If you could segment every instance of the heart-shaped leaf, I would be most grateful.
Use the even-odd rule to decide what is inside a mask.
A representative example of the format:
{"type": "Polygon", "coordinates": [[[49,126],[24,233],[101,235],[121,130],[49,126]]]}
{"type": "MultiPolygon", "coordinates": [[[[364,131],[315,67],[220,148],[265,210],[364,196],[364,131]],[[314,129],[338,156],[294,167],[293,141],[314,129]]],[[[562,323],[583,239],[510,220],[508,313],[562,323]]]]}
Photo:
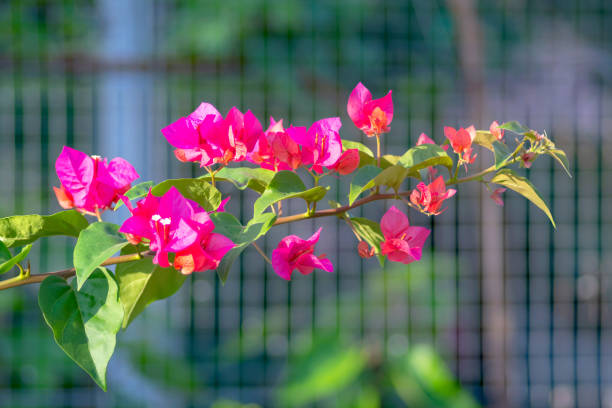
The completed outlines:
{"type": "Polygon", "coordinates": [[[492,183],[499,184],[516,192],[522,195],[529,200],[544,212],[548,217],[555,228],[557,228],[552,215],[545,202],[538,192],[534,185],[527,179],[519,176],[510,169],[501,169],[491,180],[492,183]]]}
{"type": "Polygon", "coordinates": [[[124,235],[118,232],[119,226],[111,223],[103,222],[97,222],[91,224],[85,229],[80,234],[74,249],[74,263],[79,291],[93,271],[107,259],[127,245],[128,243],[124,235]]]}
{"type": "MultiPolygon", "coordinates": [[[[238,189],[242,190],[249,188],[261,194],[266,188],[276,173],[274,171],[262,168],[239,167],[235,168],[223,167],[215,176],[215,181],[223,181],[230,182],[238,189]]],[[[211,175],[205,175],[200,178],[211,182],[211,175]]]]}
{"type": "Polygon", "coordinates": [[[35,215],[22,215],[0,218],[0,240],[8,247],[23,246],[31,243],[42,237],[60,235],[77,237],[82,229],[86,228],[89,224],[82,214],[74,210],[63,211],[47,216],[35,215]]]}
{"type": "Polygon", "coordinates": [[[372,181],[382,170],[378,167],[370,165],[366,165],[357,171],[354,175],[350,185],[349,196],[349,205],[352,205],[359,195],[368,189],[373,187],[373,183],[372,181]],[[365,187],[371,184],[368,188],[365,187]]]}
{"type": "Polygon", "coordinates": [[[433,144],[424,144],[410,148],[403,156],[401,156],[397,164],[409,169],[410,173],[417,175],[419,170],[438,165],[446,166],[450,170],[453,166],[453,162],[444,149],[437,145],[433,144]]]}
{"type": "Polygon", "coordinates": [[[316,202],[323,199],[330,187],[317,186],[307,190],[304,184],[297,174],[290,171],[278,171],[264,192],[254,203],[254,214],[257,215],[262,213],[267,207],[279,201],[292,198],[301,198],[309,202],[316,202]]]}
{"type": "Polygon", "coordinates": [[[104,268],[98,268],[78,292],[75,288],[75,281],[70,285],[63,279],[57,276],[49,276],[41,283],[39,294],[39,304],[45,320],[53,332],[55,340],[62,350],[92,377],[95,382],[106,391],[106,368],[115,348],[116,340],[116,334],[121,326],[123,318],[123,309],[119,301],[117,284],[109,272],[104,268]]]}
{"type": "MultiPolygon", "coordinates": [[[[0,263],[0,274],[3,274],[9,271],[17,264],[26,258],[32,248],[31,244],[23,247],[19,253],[13,257],[0,263]]],[[[0,247],[4,246],[0,241],[0,247]]]]}
{"type": "Polygon", "coordinates": [[[243,227],[235,217],[227,213],[214,213],[210,215],[215,225],[215,232],[222,234],[231,239],[237,245],[225,255],[221,261],[217,269],[217,273],[223,284],[227,280],[232,264],[249,245],[254,242],[266,233],[272,226],[276,220],[276,215],[272,213],[268,212],[256,216],[252,219],[243,227]]]}
{"type": "MultiPolygon", "coordinates": [[[[150,304],[155,301],[169,297],[178,291],[184,283],[186,276],[173,268],[162,268],[157,265],[152,263],[152,258],[146,257],[139,260],[127,263],[118,264],[115,271],[119,287],[119,296],[124,312],[124,316],[122,325],[125,329],[133,320],[138,315],[150,304]]],[[[127,247],[122,250],[122,254],[130,254],[136,251],[136,247],[127,247]]]]}
{"type": "Polygon", "coordinates": [[[497,141],[496,136],[494,136],[490,131],[482,130],[477,130],[476,132],[476,136],[473,141],[473,143],[480,145],[492,151],[494,150],[493,147],[493,142],[497,141]]]}

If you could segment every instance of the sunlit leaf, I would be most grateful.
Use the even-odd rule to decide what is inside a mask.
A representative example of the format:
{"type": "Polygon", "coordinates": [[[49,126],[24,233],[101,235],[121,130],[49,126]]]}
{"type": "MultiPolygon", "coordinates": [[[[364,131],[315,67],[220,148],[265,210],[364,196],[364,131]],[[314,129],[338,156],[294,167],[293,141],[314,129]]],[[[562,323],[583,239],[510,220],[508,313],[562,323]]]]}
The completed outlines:
{"type": "MultiPolygon", "coordinates": [[[[125,329],[133,320],[138,315],[150,304],[155,301],[167,298],[177,292],[181,287],[187,277],[172,267],[164,268],[152,263],[152,258],[145,257],[139,260],[126,263],[118,264],[115,272],[119,286],[119,297],[124,310],[124,316],[122,325],[125,329]]],[[[122,254],[128,254],[137,252],[135,247],[127,247],[122,250],[122,254]]]]}
{"type": "Polygon", "coordinates": [[[164,181],[153,187],[151,191],[154,196],[162,196],[169,190],[174,187],[186,198],[196,202],[207,211],[213,211],[217,209],[221,202],[221,193],[214,187],[203,179],[170,179],[164,181]]]}
{"type": "Polygon", "coordinates": [[[523,177],[519,176],[510,169],[501,169],[491,180],[492,183],[499,184],[516,192],[522,195],[529,200],[544,212],[548,217],[555,228],[557,228],[552,215],[545,202],[538,192],[534,185],[530,181],[523,177]]]}
{"type": "Polygon", "coordinates": [[[495,136],[489,131],[482,130],[478,130],[477,129],[476,136],[473,141],[473,143],[480,145],[492,151],[494,150],[493,147],[493,143],[497,140],[495,136]]]}
{"type": "Polygon", "coordinates": [[[416,174],[419,170],[438,165],[442,165],[450,169],[453,167],[453,162],[444,149],[437,145],[433,144],[423,144],[411,148],[401,156],[397,164],[409,169],[411,174],[416,174]]]}
{"type": "Polygon", "coordinates": [[[571,173],[569,170],[569,162],[566,155],[564,151],[559,149],[551,149],[553,150],[548,150],[546,153],[553,157],[563,168],[570,178],[571,177],[572,177],[571,173]]]}
{"type": "MultiPolygon", "coordinates": [[[[274,171],[262,168],[236,167],[237,168],[223,167],[215,176],[215,181],[231,182],[238,189],[242,190],[249,188],[261,194],[266,188],[276,173],[274,171]]],[[[207,174],[200,178],[211,182],[211,177],[207,174]]]]}
{"type": "Polygon", "coordinates": [[[358,149],[360,158],[359,167],[362,167],[368,165],[376,165],[376,159],[372,150],[365,145],[359,142],[348,140],[342,140],[342,145],[344,150],[353,149],[358,149]]]}
{"type": "Polygon", "coordinates": [[[111,223],[103,222],[97,222],[89,225],[86,229],[82,230],[80,234],[74,249],[74,264],[76,272],[77,288],[80,289],[95,269],[103,262],[128,244],[127,240],[123,234],[118,232],[119,226],[111,223]]]}
{"type": "Polygon", "coordinates": [[[39,304],[45,320],[52,330],[55,340],[62,350],[92,377],[92,378],[102,389],[106,390],[106,368],[115,348],[116,340],[116,334],[121,326],[123,315],[123,309],[119,302],[117,284],[109,272],[103,268],[98,268],[78,292],[75,288],[75,281],[70,285],[63,279],[57,276],[49,276],[41,283],[39,294],[39,304]]]}
{"type": "Polygon", "coordinates": [[[517,134],[522,135],[531,131],[532,130],[528,128],[516,121],[509,121],[511,122],[506,122],[499,126],[500,129],[507,130],[517,134]]]}
{"type": "Polygon", "coordinates": [[[322,199],[328,191],[329,187],[317,186],[307,190],[304,184],[297,174],[290,171],[279,171],[274,177],[262,195],[254,202],[254,214],[257,215],[262,213],[269,206],[279,201],[292,198],[301,198],[309,202],[316,202],[322,199]]]}
{"type": "Polygon", "coordinates": [[[60,212],[47,216],[35,215],[20,215],[3,218],[0,218],[0,239],[7,247],[22,246],[33,242],[42,237],[59,235],[77,237],[82,229],[86,228],[89,224],[82,214],[74,210],[69,210],[60,212]]]}

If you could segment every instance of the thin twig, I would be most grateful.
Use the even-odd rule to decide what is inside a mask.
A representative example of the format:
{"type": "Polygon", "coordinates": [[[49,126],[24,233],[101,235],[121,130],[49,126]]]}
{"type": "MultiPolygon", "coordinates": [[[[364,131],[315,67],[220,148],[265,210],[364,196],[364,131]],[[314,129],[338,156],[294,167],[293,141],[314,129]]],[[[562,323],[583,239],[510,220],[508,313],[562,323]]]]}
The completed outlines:
{"type": "Polygon", "coordinates": [[[257,251],[264,259],[264,260],[270,264],[272,264],[271,260],[270,260],[257,244],[254,242],[252,242],[253,247],[257,250],[257,251]]]}

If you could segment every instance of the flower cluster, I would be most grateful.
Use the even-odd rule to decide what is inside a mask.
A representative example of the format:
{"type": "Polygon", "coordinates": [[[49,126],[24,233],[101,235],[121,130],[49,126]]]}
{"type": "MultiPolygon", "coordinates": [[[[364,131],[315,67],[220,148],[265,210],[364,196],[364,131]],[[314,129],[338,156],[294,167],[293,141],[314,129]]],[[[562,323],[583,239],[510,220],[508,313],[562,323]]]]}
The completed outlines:
{"type": "Polygon", "coordinates": [[[53,187],[60,206],[66,209],[75,208],[84,213],[95,215],[109,208],[131,187],[131,183],[139,177],[132,165],[122,158],[115,158],[108,162],[106,158],[102,158],[98,156],[91,156],[69,147],[64,147],[55,164],[56,172],[61,184],[59,188],[53,187]]]}
{"type": "Polygon", "coordinates": [[[150,250],[155,251],[153,262],[163,267],[169,267],[168,253],[175,253],[173,266],[184,274],[189,274],[195,271],[200,271],[216,269],[224,255],[235,246],[231,240],[220,234],[212,232],[215,227],[207,212],[196,203],[183,197],[174,186],[160,198],[152,195],[150,191],[146,197],[138,202],[136,207],[132,207],[128,199],[124,200],[132,215],[122,225],[119,231],[125,233],[132,244],[139,244],[143,239],[148,241],[150,250]]]}

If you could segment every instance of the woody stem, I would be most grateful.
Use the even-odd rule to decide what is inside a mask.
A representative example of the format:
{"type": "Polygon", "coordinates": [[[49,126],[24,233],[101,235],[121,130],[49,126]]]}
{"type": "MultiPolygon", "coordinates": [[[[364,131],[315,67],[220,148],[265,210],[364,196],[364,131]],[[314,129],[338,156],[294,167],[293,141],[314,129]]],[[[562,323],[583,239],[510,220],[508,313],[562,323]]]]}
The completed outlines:
{"type": "MultiPolygon", "coordinates": [[[[66,269],[52,272],[31,275],[27,274],[21,274],[13,278],[2,281],[0,281],[0,291],[14,287],[37,283],[41,282],[50,276],[58,276],[65,279],[72,277],[76,273],[75,268],[66,269]]],[[[130,262],[138,260],[144,257],[150,257],[154,255],[154,251],[148,251],[108,258],[106,261],[102,262],[100,266],[105,266],[130,262]]]]}
{"type": "Polygon", "coordinates": [[[270,260],[258,245],[254,242],[252,244],[253,246],[256,250],[264,259],[264,260],[270,264],[272,264],[271,260],[270,260]]]}

